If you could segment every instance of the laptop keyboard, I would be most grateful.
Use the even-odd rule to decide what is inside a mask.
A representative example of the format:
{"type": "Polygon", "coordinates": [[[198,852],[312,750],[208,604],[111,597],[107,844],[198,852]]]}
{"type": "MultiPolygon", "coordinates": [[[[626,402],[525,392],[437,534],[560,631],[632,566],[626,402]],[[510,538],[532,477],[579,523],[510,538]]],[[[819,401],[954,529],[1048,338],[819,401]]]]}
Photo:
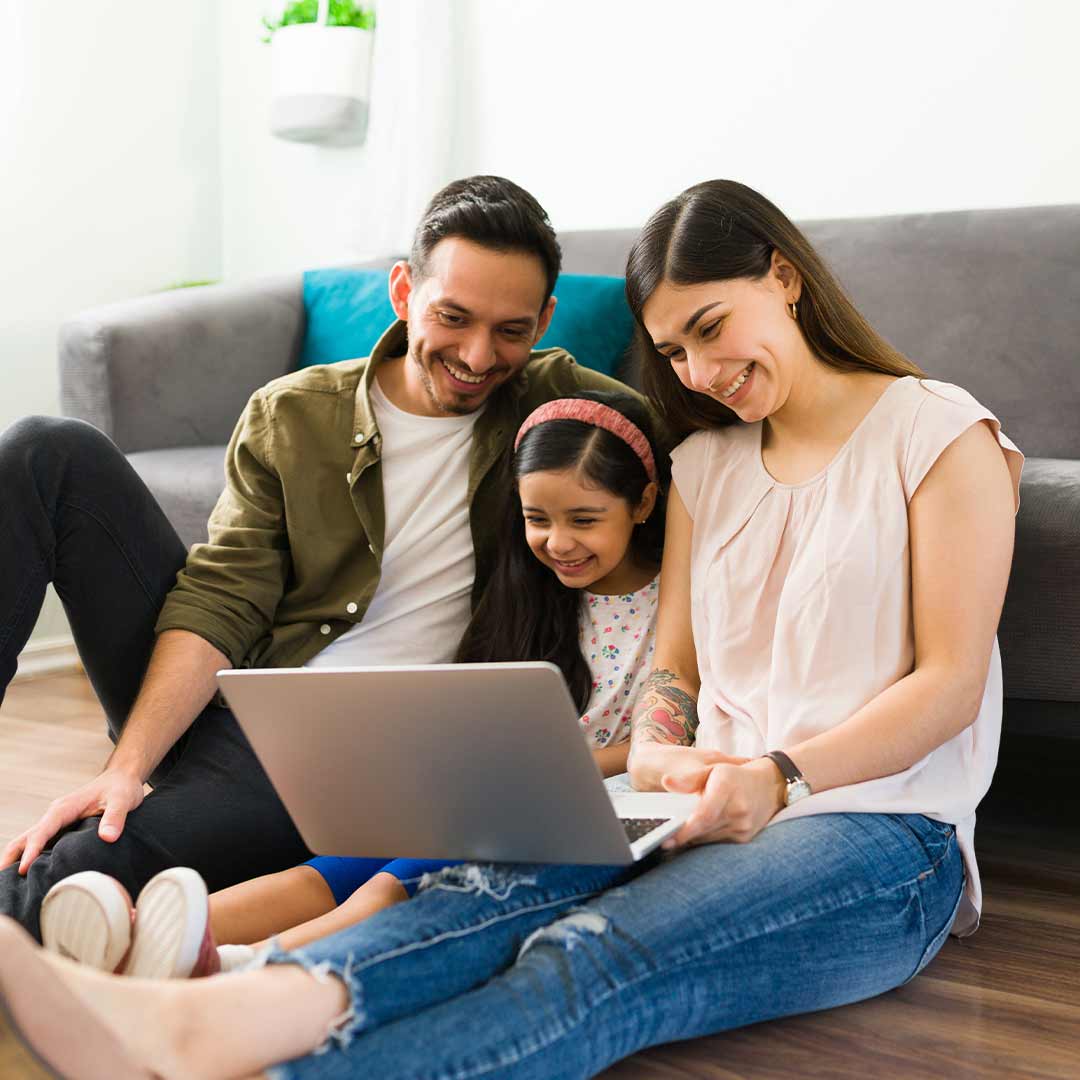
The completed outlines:
{"type": "Polygon", "coordinates": [[[628,841],[632,843],[649,833],[654,829],[670,820],[665,818],[620,818],[626,834],[628,841]]]}

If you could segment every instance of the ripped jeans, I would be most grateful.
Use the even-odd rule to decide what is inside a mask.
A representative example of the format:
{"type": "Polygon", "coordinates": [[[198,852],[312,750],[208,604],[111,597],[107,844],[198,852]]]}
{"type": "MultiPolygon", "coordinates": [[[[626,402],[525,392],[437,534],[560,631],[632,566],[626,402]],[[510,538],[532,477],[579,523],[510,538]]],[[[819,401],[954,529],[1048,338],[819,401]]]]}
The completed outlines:
{"type": "Polygon", "coordinates": [[[423,882],[415,898],[293,953],[275,952],[268,962],[302,964],[320,978],[337,975],[349,989],[351,1003],[316,1053],[268,1070],[274,1080],[368,1076],[433,1080],[480,1077],[549,1080],[590,1077],[643,1047],[865,999],[905,983],[932,959],[947,937],[962,894],[964,873],[953,827],[918,815],[832,814],[793,819],[767,829],[748,845],[703,845],[632,868],[464,864],[446,869],[423,882]]]}

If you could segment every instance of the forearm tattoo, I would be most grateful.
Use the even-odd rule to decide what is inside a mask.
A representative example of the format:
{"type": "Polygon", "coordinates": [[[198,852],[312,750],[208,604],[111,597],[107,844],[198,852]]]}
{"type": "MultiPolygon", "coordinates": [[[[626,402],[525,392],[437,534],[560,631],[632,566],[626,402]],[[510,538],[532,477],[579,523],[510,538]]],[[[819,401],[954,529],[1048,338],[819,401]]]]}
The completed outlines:
{"type": "Polygon", "coordinates": [[[656,669],[646,680],[633,718],[633,739],[637,741],[666,743],[680,745],[693,745],[699,722],[697,712],[696,700],[684,690],[674,684],[677,679],[676,673],[666,669],[656,669]]]}

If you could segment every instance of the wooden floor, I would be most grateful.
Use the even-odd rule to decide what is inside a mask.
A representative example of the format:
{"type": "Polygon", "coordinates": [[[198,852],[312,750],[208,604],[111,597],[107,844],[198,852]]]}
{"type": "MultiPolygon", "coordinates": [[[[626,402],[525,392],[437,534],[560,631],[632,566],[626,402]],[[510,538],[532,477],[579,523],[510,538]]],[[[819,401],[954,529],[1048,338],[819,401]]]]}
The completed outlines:
{"type": "MultiPolygon", "coordinates": [[[[950,940],[927,970],[907,986],[869,1002],[651,1050],[624,1061],[604,1074],[608,1080],[800,1080],[806,1078],[853,1080],[1080,1079],[1080,796],[1080,740],[1051,740],[1007,736],[994,788],[980,812],[978,844],[986,898],[982,929],[969,941],[950,940]]],[[[0,837],[10,837],[34,820],[52,798],[94,774],[108,752],[100,710],[83,677],[72,673],[12,684],[0,714],[0,837]]]]}

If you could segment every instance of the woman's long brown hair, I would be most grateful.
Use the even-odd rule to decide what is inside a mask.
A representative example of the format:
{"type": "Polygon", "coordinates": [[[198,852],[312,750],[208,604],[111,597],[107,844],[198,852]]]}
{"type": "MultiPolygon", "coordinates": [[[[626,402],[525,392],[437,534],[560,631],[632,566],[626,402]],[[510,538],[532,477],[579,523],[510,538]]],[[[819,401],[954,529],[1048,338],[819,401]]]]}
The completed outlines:
{"type": "Polygon", "coordinates": [[[923,376],[921,369],[892,346],[864,319],[803,233],[770,201],[746,185],[727,180],[712,180],[690,187],[651,216],[630,251],[626,273],[626,296],[636,322],[635,345],[644,388],[676,435],[738,423],[737,415],[713,399],[685,388],[667,361],[655,348],[641,316],[645,303],[662,281],[682,286],[740,278],[761,279],[770,270],[773,251],[778,251],[797,269],[803,281],[798,306],[798,324],[813,353],[825,364],[845,371],[864,370],[899,376],[923,376]]]}

